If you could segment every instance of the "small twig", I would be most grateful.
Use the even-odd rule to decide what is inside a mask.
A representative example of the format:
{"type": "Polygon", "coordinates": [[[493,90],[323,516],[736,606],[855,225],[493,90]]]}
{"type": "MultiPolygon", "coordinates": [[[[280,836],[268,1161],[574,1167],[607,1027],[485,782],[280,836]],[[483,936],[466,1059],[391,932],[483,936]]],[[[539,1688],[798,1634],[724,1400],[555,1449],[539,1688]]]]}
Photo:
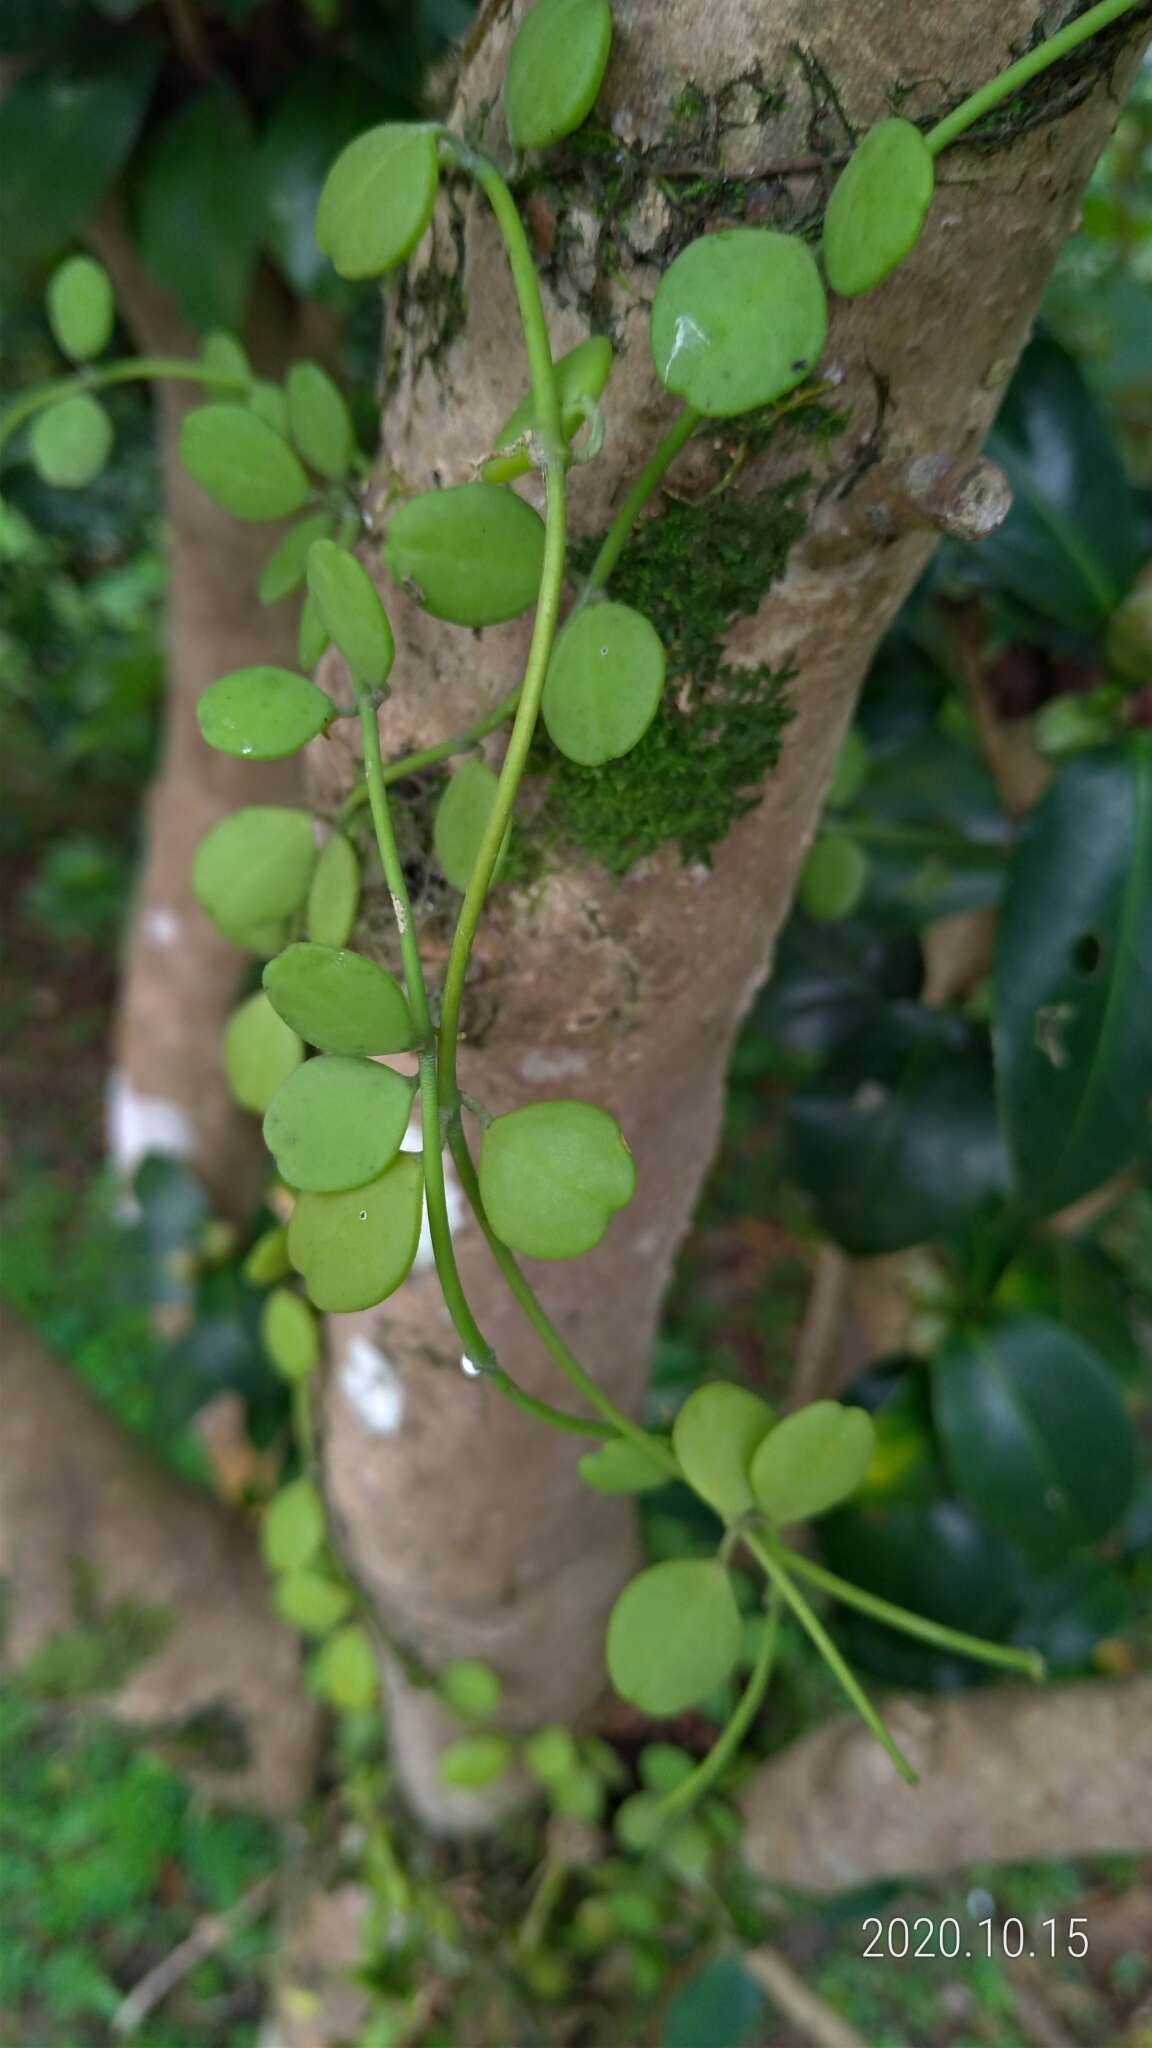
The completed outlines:
{"type": "Polygon", "coordinates": [[[181,54],[193,72],[202,79],[211,79],[215,74],[215,69],[197,12],[195,0],[163,0],[163,9],[168,18],[173,38],[181,54]]]}
{"type": "Polygon", "coordinates": [[[136,2032],[144,2020],[201,1961],[227,1944],[240,1929],[263,1914],[272,1901],[277,1878],[271,1873],[259,1881],[224,1913],[205,1916],[196,1923],[188,1937],[141,1979],[116,2010],[111,2022],[113,2033],[125,2038],[136,2032]]]}
{"type": "Polygon", "coordinates": [[[745,1953],[743,1961],[748,1972],[795,2027],[817,2048],[869,2048],[865,2038],[811,1990],[777,1949],[764,1946],[745,1953]]]}

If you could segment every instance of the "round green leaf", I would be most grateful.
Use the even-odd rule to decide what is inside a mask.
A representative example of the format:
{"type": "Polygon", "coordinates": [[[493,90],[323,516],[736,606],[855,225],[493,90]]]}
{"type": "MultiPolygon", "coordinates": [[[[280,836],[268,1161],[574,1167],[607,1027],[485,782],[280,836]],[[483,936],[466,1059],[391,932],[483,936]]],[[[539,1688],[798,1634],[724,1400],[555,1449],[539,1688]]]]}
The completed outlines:
{"type": "Polygon", "coordinates": [[[608,62],[612,38],[612,15],[608,0],[537,0],[520,25],[509,55],[504,88],[505,114],[510,137],[518,149],[544,148],[577,130],[592,109],[608,62]]]}
{"type": "Polygon", "coordinates": [[[338,482],[349,473],[355,452],[354,430],[348,408],[337,385],[319,365],[311,362],[296,362],[288,371],[285,388],[291,434],[306,463],[324,477],[338,482]]]}
{"type": "Polygon", "coordinates": [[[578,1471],[583,1482],[593,1490],[607,1494],[629,1495],[654,1489],[666,1483],[669,1473],[663,1466],[645,1454],[629,1440],[618,1438],[609,1440],[598,1449],[581,1457],[578,1463],[578,1471]]]}
{"type": "Polygon", "coordinates": [[[488,1665],[476,1660],[458,1660],[445,1667],[439,1675],[438,1687],[443,1700],[461,1718],[475,1720],[487,1719],[497,1711],[502,1698],[502,1685],[497,1675],[488,1665]]]}
{"type": "Polygon", "coordinates": [[[448,1746],[439,1759],[439,1775],[446,1786],[463,1789],[478,1789],[493,1783],[505,1775],[511,1764],[513,1755],[512,1746],[506,1738],[495,1734],[485,1733],[466,1737],[448,1746]]]}
{"type": "Polygon", "coordinates": [[[285,393],[281,386],[269,379],[257,379],[252,383],[247,400],[248,408],[261,421],[286,442],[289,434],[288,407],[285,393]]]}
{"type": "Polygon", "coordinates": [[[419,242],[431,217],[438,185],[437,132],[433,125],[414,124],[385,124],[369,130],[347,146],[336,159],[322,189],[316,215],[316,242],[340,275],[352,281],[379,276],[403,262],[419,242]]]}
{"type": "Polygon", "coordinates": [[[266,965],[263,986],[276,1012],[310,1044],[325,1052],[361,1057],[402,1051],[413,1044],[413,1025],[406,997],[396,978],[372,960],[358,954],[308,942],[297,942],[266,965]]]}
{"type": "Polygon", "coordinates": [[[839,832],[825,832],[817,838],[804,863],[798,884],[798,899],[808,915],[822,922],[834,922],[847,917],[858,904],[866,884],[868,869],[867,857],[854,840],[839,832]]]}
{"type": "Polygon", "coordinates": [[[309,552],[314,542],[330,536],[333,522],[331,512],[323,511],[311,515],[294,525],[264,562],[258,588],[259,601],[266,606],[276,603],[297,589],[304,580],[309,552]]]}
{"type": "Polygon", "coordinates": [[[735,1518],[754,1505],[748,1474],[754,1453],[776,1420],[769,1405],[749,1390],[726,1381],[701,1386],[691,1394],[677,1415],[673,1430],[673,1447],[689,1485],[725,1519],[735,1518]]]}
{"type": "Polygon", "coordinates": [[[252,381],[252,369],[244,347],[236,336],[226,330],[215,330],[206,335],[200,350],[200,359],[205,368],[216,374],[234,379],[237,383],[247,385],[252,381]]]}
{"type": "Polygon", "coordinates": [[[544,721],[554,745],[569,759],[585,766],[597,766],[628,753],[642,738],[658,708],[665,677],[664,649],[647,617],[625,605],[605,601],[577,612],[566,624],[557,641],[547,675],[542,707],[544,721]]]}
{"type": "Polygon", "coordinates": [[[253,522],[278,519],[299,510],[312,492],[308,477],[286,439],[248,407],[237,403],[212,403],[192,410],[184,421],[180,441],[180,456],[191,477],[213,501],[238,519],[253,522]]]}
{"type": "Polygon", "coordinates": [[[109,417],[101,404],[87,393],[78,393],[48,405],[34,416],[29,435],[29,449],[34,466],[47,485],[62,489],[81,489],[93,480],[104,467],[112,445],[113,431],[109,417]]]}
{"type": "Polygon", "coordinates": [[[329,636],[318,604],[310,591],[306,595],[301,610],[298,634],[298,657],[301,667],[310,670],[315,668],[329,644],[329,636]]]}
{"type": "Polygon", "coordinates": [[[338,1194],[303,1194],[297,1200],[288,1229],[288,1249],[294,1266],[302,1274],[312,1303],[325,1312],[350,1312],[374,1306],[394,1292],[406,1277],[416,1256],[423,1218],[423,1177],[419,1154],[401,1153],[383,1175],[368,1185],[338,1194]]]}
{"type": "Polygon", "coordinates": [[[363,1711],[374,1704],[378,1696],[378,1673],[371,1643],[364,1629],[353,1622],[334,1631],[320,1652],[314,1670],[314,1682],[322,1697],[339,1710],[345,1712],[363,1711]]]}
{"type": "Polygon", "coordinates": [[[308,557],[307,572],[309,592],[317,606],[328,637],[334,642],[359,680],[376,688],[384,684],[395,659],[395,644],[388,615],[366,571],[352,554],[327,538],[314,543],[308,557]]]}
{"type": "Polygon", "coordinates": [[[414,1083],[391,1069],[364,1059],[325,1055],[304,1063],[278,1090],[264,1118],[264,1138],[281,1175],[291,1187],[310,1192],[336,1192],[359,1187],[381,1175],[398,1151],[410,1117],[414,1083]]]}
{"type": "Polygon", "coordinates": [[[477,759],[465,762],[450,778],[437,808],[434,825],[434,847],[443,873],[451,885],[462,892],[466,891],[497,794],[498,778],[486,764],[477,759]]]}
{"type": "Polygon", "coordinates": [[[632,1199],[636,1180],[634,1160],[617,1122],[606,1110],[580,1101],[554,1100],[528,1105],[495,1119],[484,1132],[479,1174],[483,1202],[495,1233],[515,1250],[531,1257],[564,1259],[578,1256],[600,1242],[614,1214],[632,1199]]]}
{"type": "Polygon", "coordinates": [[[674,261],[660,282],[652,308],[651,345],[657,373],[667,388],[706,416],[729,417],[770,403],[794,388],[816,367],[825,343],[827,320],[825,293],[813,255],[803,240],[771,230],[742,228],[717,231],[689,244],[674,261]]]}
{"type": "Polygon", "coordinates": [[[559,1815],[595,1824],[602,1818],[606,1795],[605,1787],[595,1771],[588,1767],[582,1767],[550,1788],[552,1808],[559,1815]]]}
{"type": "Polygon", "coordinates": [[[933,1413],[946,1461],[960,1494],[987,1525],[1022,1545],[1039,1564],[1052,1564],[1077,1545],[1092,1542],[1112,1528],[1129,1503],[1136,1475],[1136,1445],[1132,1425],[1116,1383],[1097,1352],[1061,1324],[1036,1315],[1004,1316],[984,1328],[959,1331],[939,1351],[932,1365],[933,1413]]]}
{"type": "Polygon", "coordinates": [[[491,483],[477,482],[424,493],[407,501],[392,516],[384,556],[390,574],[434,617],[469,627],[481,627],[506,621],[525,612],[536,600],[543,563],[545,525],[535,510],[509,490],[491,483]]]}
{"type": "Polygon", "coordinates": [[[698,1760],[674,1743],[658,1742],[647,1744],[640,1753],[638,1761],[639,1775],[645,1789],[659,1798],[666,1798],[694,1775],[698,1760]]]}
{"type": "Polygon", "coordinates": [[[234,756],[266,760],[283,758],[296,752],[323,731],[336,711],[332,701],[310,681],[294,672],[271,666],[257,666],[236,671],[219,679],[201,695],[196,712],[204,740],[218,750],[234,756]]]}
{"type": "Polygon", "coordinates": [[[287,1248],[287,1229],[283,1226],[277,1225],[262,1233],[249,1250],[242,1267],[242,1273],[246,1282],[253,1287],[266,1287],[287,1276],[292,1270],[287,1248]]]}
{"type": "Polygon", "coordinates": [[[714,1560],[678,1559],[648,1567],[629,1582],[615,1603],[607,1628],[607,1659],[610,1676],[618,1694],[647,1713],[661,1717],[677,1714],[710,1694],[728,1678],[738,1663],[741,1645],[740,1614],[726,1569],[714,1560]]]}
{"type": "Polygon", "coordinates": [[[243,944],[255,929],[267,926],[291,914],[302,903],[309,886],[315,855],[312,815],[303,810],[274,807],[247,807],[226,817],[210,830],[197,851],[193,872],[193,886],[198,902],[225,935],[243,944]]]}
{"type": "Polygon", "coordinates": [[[818,1516],[855,1492],[863,1479],[873,1452],[874,1428],[870,1417],[862,1408],[848,1407],[832,1400],[820,1400],[783,1419],[763,1438],[751,1461],[751,1486],[757,1504],[782,1525],[818,1516]]]}
{"type": "Polygon", "coordinates": [[[844,297],[854,297],[875,287],[903,261],[917,242],[932,201],[934,186],[934,160],[919,130],[905,119],[889,118],[875,125],[861,140],[836,183],[826,209],[822,247],[825,271],[831,288],[844,297]]]}
{"type": "Polygon", "coordinates": [[[274,1603],[282,1618],[292,1626],[308,1634],[325,1635],[343,1619],[352,1606],[352,1595],[346,1586],[314,1570],[303,1569],[289,1572],[279,1579],[274,1590],[274,1603]]]}
{"type": "Polygon", "coordinates": [[[345,945],[355,926],[359,906],[360,868],[356,852],[350,841],[340,832],[333,832],[321,848],[310,887],[305,914],[306,929],[314,942],[339,948],[345,945]]]}
{"type": "Polygon", "coordinates": [[[237,1101],[245,1108],[262,1115],[282,1082],[299,1066],[305,1055],[301,1038],[282,1020],[264,994],[257,992],[245,1001],[230,1017],[225,1034],[225,1064],[230,1088],[237,1101]]]}
{"type": "Polygon", "coordinates": [[[653,1847],[665,1829],[666,1820],[661,1801],[651,1794],[642,1792],[633,1794],[621,1802],[613,1818],[614,1831],[621,1846],[636,1854],[645,1854],[653,1847]]]}
{"type": "Polygon", "coordinates": [[[316,1318],[306,1302],[290,1288],[278,1287],[266,1299],[261,1318],[261,1341],[270,1361],[283,1378],[295,1382],[305,1380],[315,1369],[320,1359],[320,1342],[316,1318]]]}
{"type": "Polygon", "coordinates": [[[832,781],[826,794],[829,806],[842,807],[849,805],[857,794],[868,772],[870,757],[866,742],[856,727],[851,727],[846,734],[838,754],[832,781]]]}
{"type": "Polygon", "coordinates": [[[323,1505],[319,1493],[311,1481],[302,1478],[291,1482],[277,1493],[268,1505],[261,1528],[261,1545],[265,1561],[272,1570],[279,1573],[294,1572],[311,1563],[323,1547],[326,1527],[323,1505]]]}
{"type": "Polygon", "coordinates": [[[525,1766],[543,1785],[552,1787],[575,1774],[580,1766],[579,1753],[570,1730],[565,1726],[558,1724],[541,1728],[526,1741],[522,1753],[525,1766]]]}
{"type": "Polygon", "coordinates": [[[53,334],[63,353],[78,362],[89,360],[103,350],[111,336],[115,315],[115,304],[111,281],[102,265],[88,256],[75,256],[64,262],[53,275],[48,286],[48,315],[53,334]]]}
{"type": "MultiPolygon", "coordinates": [[[[607,337],[596,335],[579,344],[555,362],[554,370],[565,436],[571,440],[585,420],[582,399],[598,400],[607,383],[613,363],[613,349],[607,337]]],[[[530,449],[516,445],[535,428],[535,401],[530,391],[510,416],[494,439],[493,447],[497,452],[484,464],[483,479],[495,483],[507,483],[534,467],[530,449]]]]}

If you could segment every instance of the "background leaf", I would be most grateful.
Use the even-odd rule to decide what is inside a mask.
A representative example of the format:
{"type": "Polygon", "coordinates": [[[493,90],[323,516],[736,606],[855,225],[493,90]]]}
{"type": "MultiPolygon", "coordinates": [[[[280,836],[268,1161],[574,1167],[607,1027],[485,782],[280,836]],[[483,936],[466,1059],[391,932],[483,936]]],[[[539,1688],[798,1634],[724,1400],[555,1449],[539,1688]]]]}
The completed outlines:
{"type": "Polygon", "coordinates": [[[261,169],[248,115],[239,95],[227,84],[205,91],[181,109],[161,129],[147,151],[135,187],[135,222],[140,251],[156,279],[172,293],[186,319],[198,329],[241,326],[265,219],[261,169]]]}
{"type": "Polygon", "coordinates": [[[54,251],[75,234],[106,195],[135,141],[151,92],[157,53],[150,41],[119,39],[113,49],[77,50],[27,74],[8,89],[0,106],[0,243],[6,268],[18,269],[54,251]]]}
{"type": "Polygon", "coordinates": [[[288,281],[303,295],[327,299],[348,296],[348,289],[318,248],[314,233],[316,206],[328,169],[343,147],[364,128],[398,110],[351,65],[333,60],[310,65],[294,82],[274,112],[259,144],[261,174],[268,201],[263,226],[265,245],[288,281]]]}

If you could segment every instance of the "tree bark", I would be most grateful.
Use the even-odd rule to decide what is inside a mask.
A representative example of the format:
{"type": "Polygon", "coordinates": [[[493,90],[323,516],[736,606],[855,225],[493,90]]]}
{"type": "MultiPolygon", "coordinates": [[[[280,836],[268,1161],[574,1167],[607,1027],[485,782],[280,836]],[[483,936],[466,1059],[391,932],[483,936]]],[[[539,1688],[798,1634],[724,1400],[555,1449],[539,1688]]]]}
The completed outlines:
{"type": "MultiPolygon", "coordinates": [[[[764,495],[801,473],[807,529],[759,610],[729,633],[728,661],[792,666],[792,723],[760,806],[735,827],[709,867],[683,865],[669,847],[617,884],[575,852],[532,889],[499,895],[473,964],[463,1085],[496,1113],[537,1097],[577,1094],[610,1107],[637,1155],[639,1194],[590,1258],[533,1273],[551,1314],[615,1400],[639,1408],[668,1272],[716,1146],[729,1046],[769,960],[870,652],[930,555],[933,531],[881,533],[874,502],[857,504],[863,479],[882,465],[896,477],[913,457],[948,456],[962,476],[981,446],[1137,54],[1133,31],[1096,52],[995,146],[949,151],[925,237],[909,261],[875,294],[836,307],[821,376],[847,427],[825,444],[786,434],[746,462],[734,487],[756,520],[764,495]]],[[[690,0],[619,0],[613,56],[592,126],[613,136],[622,198],[576,176],[538,187],[527,213],[542,254],[556,352],[585,336],[591,313],[617,344],[603,457],[571,477],[575,534],[598,533],[673,413],[651,370],[645,309],[677,240],[738,218],[787,227],[812,218],[828,181],[772,168],[848,146],[852,133],[892,110],[932,116],[956,101],[1062,15],[1027,0],[976,0],[942,11],[900,0],[880,9],[718,0],[705,17],[690,0]],[[728,174],[705,212],[687,221],[659,169],[728,174]],[[686,94],[706,111],[685,126],[686,94]]],[[[393,1634],[433,1667],[460,1655],[487,1658],[502,1673],[509,1725],[578,1718],[602,1690],[605,1615],[637,1558],[632,1508],[583,1489],[575,1470],[582,1443],[539,1428],[459,1370],[459,1346],[427,1269],[378,1311],[335,1321],[326,1409],[327,1482],[350,1549],[393,1634]]],[[[485,210],[453,192],[395,323],[378,497],[466,480],[527,383],[507,267],[485,210]],[[432,332],[427,307],[447,303],[454,319],[432,332]]],[[[517,624],[474,636],[424,618],[378,571],[397,630],[396,694],[381,717],[385,751],[395,755],[464,726],[518,678],[527,629],[517,624]]],[[[431,1825],[468,1825],[514,1794],[445,1795],[433,1768],[443,1716],[395,1675],[395,1745],[408,1793],[431,1825]]],[[[499,1357],[526,1386],[555,1398],[557,1377],[494,1276],[475,1228],[461,1229],[465,1283],[499,1357]]],[[[490,8],[461,85],[454,121],[502,155],[499,78],[522,6],[490,8]]],[[[695,497],[725,472],[735,437],[703,433],[673,471],[674,490],[695,497]]],[[[328,809],[358,771],[345,741],[313,754],[313,792],[328,809]]],[[[425,929],[433,954],[444,933],[432,886],[425,929]]],[[[383,916],[365,939],[387,950],[383,916]]]]}
{"type": "Polygon", "coordinates": [[[1152,1849],[1152,1680],[1143,1677],[1043,1688],[1007,1687],[936,1700],[908,1696],[885,1704],[885,1718],[921,1776],[915,1789],[904,1784],[885,1754],[854,1716],[838,1717],[816,1729],[756,1772],[740,1799],[746,1824],[742,1850],[753,1872],[777,1885],[820,1893],[850,1890],[885,1878],[942,1872],[977,1862],[1027,1861],[1118,1852],[1140,1853],[1152,1849]]]}
{"type": "Polygon", "coordinates": [[[4,1428],[0,1435],[0,1562],[9,1595],[4,1657],[17,1667],[78,1626],[106,1629],[111,1609],[151,1610],[157,1627],[140,1618],[140,1649],[99,1693],[100,1704],[123,1719],[177,1741],[199,1716],[225,1712],[242,1739],[234,1769],[201,1759],[181,1741],[180,1762],[213,1794],[289,1815],[307,1794],[313,1766],[316,1709],[301,1683],[299,1638],[272,1614],[266,1578],[248,1529],[209,1498],[161,1468],[92,1401],[72,1373],[11,1316],[5,1316],[3,1355],[4,1428]],[[83,1582],[96,1612],[86,1624],[76,1602],[83,1582]]]}
{"type": "MultiPolygon", "coordinates": [[[[242,525],[214,505],[183,470],[178,453],[180,429],[187,411],[206,397],[202,386],[164,381],[157,383],[158,458],[163,485],[169,567],[165,715],[161,763],[148,800],[146,838],[126,941],[108,1097],[108,1141],[113,1162],[127,1176],[149,1151],[185,1158],[204,1181],[222,1213],[241,1218],[250,1213],[267,1170],[257,1123],[235,1104],[226,1085],[222,1034],[240,987],[245,957],[217,931],[196,903],[191,869],[199,842],[216,822],[244,805],[298,802],[302,785],[298,760],[255,764],[222,754],[204,744],[195,715],[198,696],[220,674],[256,662],[295,666],[295,600],[264,609],[255,595],[260,568],[276,537],[269,527],[242,525]]],[[[142,352],[195,358],[201,342],[146,273],[115,211],[106,211],[91,227],[89,240],[114,277],[118,301],[142,352]]],[[[248,333],[255,363],[266,374],[280,375],[293,351],[299,317],[289,298],[264,276],[253,304],[248,333]]]]}

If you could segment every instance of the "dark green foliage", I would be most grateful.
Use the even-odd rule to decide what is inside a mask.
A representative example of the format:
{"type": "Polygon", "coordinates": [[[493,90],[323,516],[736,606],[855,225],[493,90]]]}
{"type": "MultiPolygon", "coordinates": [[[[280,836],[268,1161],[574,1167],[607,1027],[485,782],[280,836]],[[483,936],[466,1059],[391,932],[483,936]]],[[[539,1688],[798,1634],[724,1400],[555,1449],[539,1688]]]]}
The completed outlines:
{"type": "MultiPolygon", "coordinates": [[[[805,525],[794,500],[805,479],[800,478],[745,501],[730,492],[696,504],[674,502],[636,532],[611,579],[612,599],[632,606],[650,619],[665,646],[669,678],[659,711],[641,741],[626,758],[588,770],[540,748],[536,759],[551,772],[546,798],[530,829],[533,838],[579,845],[617,876],[670,840],[677,843],[684,861],[706,861],[733,825],[758,800],[761,782],[778,757],[781,733],[789,717],[786,689],[790,674],[765,664],[744,668],[724,663],[723,636],[736,618],[754,612],[805,525]]],[[[584,541],[573,551],[575,567],[588,571],[599,541],[584,541]]]]}
{"type": "Polygon", "coordinates": [[[231,86],[219,84],[181,106],[150,143],[135,177],[134,192],[137,241],[150,272],[174,297],[185,319],[199,330],[236,327],[242,323],[264,223],[264,204],[254,132],[243,100],[231,86]]]}
{"type": "Polygon", "coordinates": [[[6,266],[21,267],[56,251],[76,233],[100,203],[125,162],[140,127],[151,90],[158,52],[151,41],[134,38],[130,44],[96,49],[81,46],[30,71],[9,87],[0,110],[0,245],[6,266]]]}

